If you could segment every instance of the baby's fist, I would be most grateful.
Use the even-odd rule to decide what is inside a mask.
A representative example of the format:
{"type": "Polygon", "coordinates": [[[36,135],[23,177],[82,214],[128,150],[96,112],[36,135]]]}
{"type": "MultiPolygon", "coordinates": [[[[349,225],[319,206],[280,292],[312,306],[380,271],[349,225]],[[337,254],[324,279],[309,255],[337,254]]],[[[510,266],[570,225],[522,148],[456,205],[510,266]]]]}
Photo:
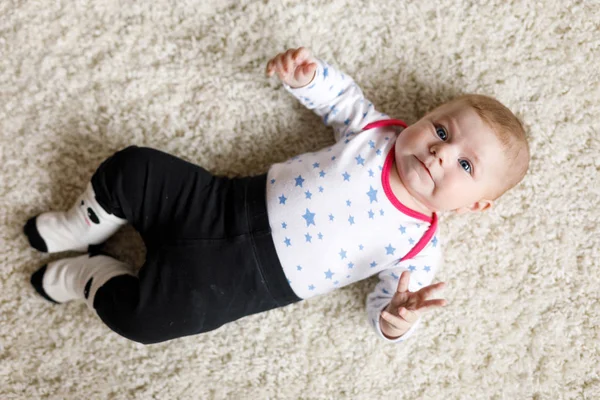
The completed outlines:
{"type": "Polygon", "coordinates": [[[283,53],[278,54],[268,62],[266,72],[269,77],[276,73],[283,82],[293,88],[299,88],[308,85],[314,78],[317,67],[317,65],[309,50],[303,47],[296,49],[290,49],[283,53]]]}

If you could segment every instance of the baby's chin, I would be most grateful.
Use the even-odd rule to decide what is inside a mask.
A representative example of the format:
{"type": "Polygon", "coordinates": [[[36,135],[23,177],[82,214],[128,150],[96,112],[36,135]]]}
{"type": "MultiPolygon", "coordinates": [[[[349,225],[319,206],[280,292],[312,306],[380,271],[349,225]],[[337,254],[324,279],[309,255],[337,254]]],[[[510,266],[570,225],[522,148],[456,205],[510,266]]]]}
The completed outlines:
{"type": "Polygon", "coordinates": [[[409,185],[405,185],[408,192],[414,200],[419,206],[417,211],[425,213],[430,212],[428,213],[438,212],[439,210],[437,206],[432,202],[428,193],[424,193],[421,187],[410,187],[409,185]]]}

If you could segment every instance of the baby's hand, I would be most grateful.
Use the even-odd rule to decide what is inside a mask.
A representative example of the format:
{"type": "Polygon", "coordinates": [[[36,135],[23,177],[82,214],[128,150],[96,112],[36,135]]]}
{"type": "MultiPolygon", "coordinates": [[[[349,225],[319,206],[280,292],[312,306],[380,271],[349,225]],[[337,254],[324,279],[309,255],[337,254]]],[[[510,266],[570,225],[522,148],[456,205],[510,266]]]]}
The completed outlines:
{"type": "Polygon", "coordinates": [[[442,299],[438,299],[428,300],[434,292],[443,288],[445,283],[441,282],[424,287],[416,292],[407,291],[410,279],[410,272],[404,271],[401,275],[398,285],[397,290],[388,306],[381,312],[381,328],[383,333],[389,338],[396,338],[401,336],[408,331],[413,324],[417,321],[421,313],[432,308],[442,307],[446,305],[446,301],[442,299]]]}
{"type": "Polygon", "coordinates": [[[303,47],[296,49],[290,49],[283,53],[278,54],[268,62],[266,72],[269,77],[276,73],[283,82],[293,88],[299,88],[308,85],[314,78],[317,65],[309,50],[303,47]]]}

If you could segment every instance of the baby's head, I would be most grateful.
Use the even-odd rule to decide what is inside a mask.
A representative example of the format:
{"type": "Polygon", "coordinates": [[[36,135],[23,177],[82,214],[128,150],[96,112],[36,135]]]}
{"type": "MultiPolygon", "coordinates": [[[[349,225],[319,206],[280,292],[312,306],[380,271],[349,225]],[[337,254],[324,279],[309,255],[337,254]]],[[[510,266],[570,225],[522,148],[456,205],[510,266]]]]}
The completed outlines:
{"type": "Polygon", "coordinates": [[[492,206],[495,200],[523,179],[529,164],[529,149],[523,126],[512,112],[498,101],[488,96],[468,94],[458,97],[432,110],[417,122],[404,130],[397,139],[395,153],[396,168],[403,184],[414,199],[431,211],[455,210],[459,212],[485,210],[492,206]]]}

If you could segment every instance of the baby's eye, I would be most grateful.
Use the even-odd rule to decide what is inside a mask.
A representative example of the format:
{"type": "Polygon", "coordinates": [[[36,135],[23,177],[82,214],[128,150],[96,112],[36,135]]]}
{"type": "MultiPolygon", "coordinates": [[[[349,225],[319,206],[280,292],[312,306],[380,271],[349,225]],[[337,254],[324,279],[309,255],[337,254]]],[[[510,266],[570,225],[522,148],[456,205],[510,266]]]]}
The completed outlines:
{"type": "Polygon", "coordinates": [[[437,126],[436,129],[436,133],[439,138],[444,141],[446,141],[448,137],[445,127],[437,126]]]}
{"type": "Polygon", "coordinates": [[[461,166],[464,170],[470,174],[472,173],[472,167],[470,163],[466,160],[459,160],[459,162],[461,166]]]}

